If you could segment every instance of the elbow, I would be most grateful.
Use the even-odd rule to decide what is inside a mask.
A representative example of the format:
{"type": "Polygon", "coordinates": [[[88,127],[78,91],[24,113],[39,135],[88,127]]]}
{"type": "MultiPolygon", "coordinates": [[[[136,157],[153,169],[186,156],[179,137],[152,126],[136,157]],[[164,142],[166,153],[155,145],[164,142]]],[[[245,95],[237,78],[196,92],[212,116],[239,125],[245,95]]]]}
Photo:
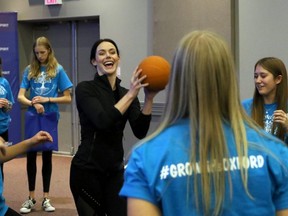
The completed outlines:
{"type": "Polygon", "coordinates": [[[72,102],[72,98],[70,96],[67,100],[67,103],[71,103],[72,102]]]}
{"type": "Polygon", "coordinates": [[[23,101],[21,100],[21,96],[18,96],[17,99],[18,103],[19,102],[23,101]]]}

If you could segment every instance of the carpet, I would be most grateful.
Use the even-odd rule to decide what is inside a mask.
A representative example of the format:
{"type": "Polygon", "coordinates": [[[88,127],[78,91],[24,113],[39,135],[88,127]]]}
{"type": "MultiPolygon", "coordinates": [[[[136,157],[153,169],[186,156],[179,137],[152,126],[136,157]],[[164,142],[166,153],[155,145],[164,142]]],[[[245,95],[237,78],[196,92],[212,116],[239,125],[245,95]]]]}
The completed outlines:
{"type": "MultiPolygon", "coordinates": [[[[76,209],[69,185],[70,166],[72,158],[71,156],[53,154],[52,163],[52,174],[50,188],[50,197],[52,205],[56,208],[55,212],[45,212],[41,209],[41,205],[43,197],[42,186],[42,176],[41,172],[42,166],[42,156],[40,155],[37,156],[37,165],[36,188],[35,192],[36,196],[36,203],[35,207],[29,215],[34,216],[38,215],[69,216],[78,216],[76,209]]],[[[26,171],[26,157],[22,156],[9,161],[4,164],[4,196],[8,205],[13,209],[18,212],[21,207],[22,203],[28,198],[28,183],[26,171]]]]}

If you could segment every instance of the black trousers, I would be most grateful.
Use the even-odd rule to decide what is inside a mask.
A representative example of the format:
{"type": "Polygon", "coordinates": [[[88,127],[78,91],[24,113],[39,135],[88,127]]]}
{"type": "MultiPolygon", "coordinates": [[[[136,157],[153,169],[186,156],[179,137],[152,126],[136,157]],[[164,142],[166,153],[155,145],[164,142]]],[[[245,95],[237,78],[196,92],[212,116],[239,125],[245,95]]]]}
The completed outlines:
{"type": "MultiPolygon", "coordinates": [[[[43,192],[47,192],[48,194],[50,187],[50,183],[52,171],[52,151],[43,151],[42,154],[42,172],[43,188],[43,192]]],[[[27,165],[26,170],[27,168],[28,179],[29,191],[34,191],[35,189],[36,180],[37,166],[37,161],[36,163],[37,157],[37,152],[31,151],[32,152],[27,152],[27,165]]]]}
{"type": "Polygon", "coordinates": [[[8,208],[8,209],[4,216],[21,216],[21,214],[17,213],[17,212],[10,208],[8,208]]]}
{"type": "Polygon", "coordinates": [[[121,197],[118,195],[123,184],[123,176],[124,170],[116,171],[112,173],[101,173],[89,170],[82,170],[72,164],[70,171],[70,187],[79,216],[127,216],[127,204],[126,199],[121,197]]]}

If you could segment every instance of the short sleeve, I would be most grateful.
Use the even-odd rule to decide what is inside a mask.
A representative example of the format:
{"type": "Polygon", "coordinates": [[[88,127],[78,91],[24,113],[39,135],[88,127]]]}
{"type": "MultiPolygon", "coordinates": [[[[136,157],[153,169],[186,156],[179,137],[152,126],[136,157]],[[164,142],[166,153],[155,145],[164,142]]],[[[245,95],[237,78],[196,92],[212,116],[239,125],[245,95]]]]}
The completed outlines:
{"type": "Polygon", "coordinates": [[[156,199],[153,196],[150,189],[148,180],[147,175],[143,168],[143,162],[146,161],[141,159],[141,151],[134,151],[131,156],[125,171],[125,177],[124,184],[120,192],[120,196],[128,197],[133,198],[142,199],[157,205],[156,199]]]}
{"type": "Polygon", "coordinates": [[[28,71],[29,71],[27,66],[23,73],[22,82],[21,80],[20,88],[22,88],[26,89],[26,90],[30,88],[30,83],[28,79],[28,71]]]}
{"type": "Polygon", "coordinates": [[[286,146],[283,146],[283,147],[279,153],[279,154],[278,158],[274,159],[274,165],[270,160],[269,164],[271,172],[272,172],[273,178],[272,178],[275,184],[275,190],[273,196],[273,201],[275,205],[276,210],[288,209],[288,150],[286,146]]]}
{"type": "Polygon", "coordinates": [[[60,64],[58,67],[58,72],[59,80],[58,87],[61,92],[62,92],[70,88],[72,88],[73,85],[69,78],[64,69],[60,64]]]}

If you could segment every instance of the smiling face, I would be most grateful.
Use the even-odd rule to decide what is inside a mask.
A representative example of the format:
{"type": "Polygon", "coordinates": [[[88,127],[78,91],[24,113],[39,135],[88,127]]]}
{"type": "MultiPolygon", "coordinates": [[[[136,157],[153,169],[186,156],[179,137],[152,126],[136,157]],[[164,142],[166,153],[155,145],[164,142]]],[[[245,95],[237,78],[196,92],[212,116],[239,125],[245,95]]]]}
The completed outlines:
{"type": "Polygon", "coordinates": [[[120,59],[115,46],[112,43],[104,41],[98,45],[97,50],[96,48],[95,58],[91,60],[91,63],[95,66],[97,66],[97,70],[100,76],[101,75],[105,75],[103,74],[110,75],[116,75],[117,67],[118,69],[119,59],[120,59]]]}
{"type": "Polygon", "coordinates": [[[262,67],[261,65],[257,65],[254,72],[254,78],[255,86],[259,93],[261,95],[265,98],[272,102],[274,102],[276,93],[277,85],[281,82],[282,78],[281,74],[276,77],[270,72],[262,67]]]}

